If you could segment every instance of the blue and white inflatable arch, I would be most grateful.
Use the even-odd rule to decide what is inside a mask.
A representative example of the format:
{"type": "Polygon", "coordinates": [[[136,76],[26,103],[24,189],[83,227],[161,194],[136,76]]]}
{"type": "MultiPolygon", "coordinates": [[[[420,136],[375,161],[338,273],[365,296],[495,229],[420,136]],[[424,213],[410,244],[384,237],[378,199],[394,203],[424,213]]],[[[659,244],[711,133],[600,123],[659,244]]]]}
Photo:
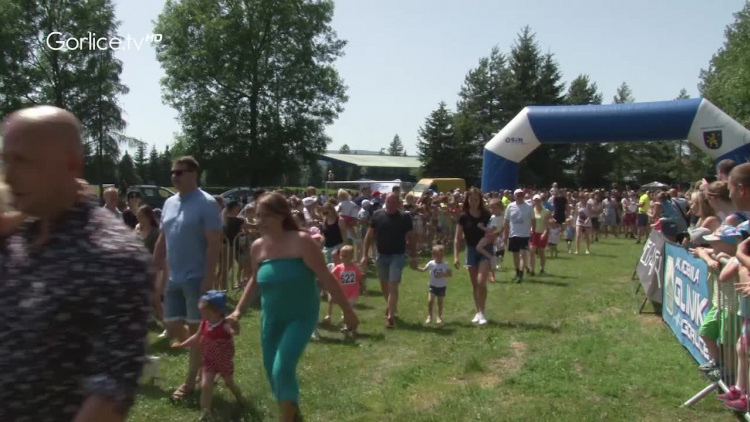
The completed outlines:
{"type": "Polygon", "coordinates": [[[732,159],[739,163],[750,161],[750,132],[740,124],[706,99],[692,99],[657,102],[604,105],[563,106],[527,106],[494,137],[486,145],[484,151],[482,178],[482,190],[486,192],[516,188],[518,180],[518,164],[542,143],[585,143],[688,140],[716,160],[732,159]]]}

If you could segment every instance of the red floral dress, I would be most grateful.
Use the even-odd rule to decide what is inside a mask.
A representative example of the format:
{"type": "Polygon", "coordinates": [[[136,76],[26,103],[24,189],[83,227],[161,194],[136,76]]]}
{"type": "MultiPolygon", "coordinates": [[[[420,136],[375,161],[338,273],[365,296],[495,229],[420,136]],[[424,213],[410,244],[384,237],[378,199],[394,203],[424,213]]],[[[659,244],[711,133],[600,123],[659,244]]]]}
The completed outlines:
{"type": "Polygon", "coordinates": [[[205,318],[201,324],[200,328],[201,334],[200,339],[200,343],[202,359],[202,364],[205,371],[221,375],[233,375],[234,370],[233,365],[233,358],[235,352],[232,333],[231,335],[228,322],[223,319],[215,325],[210,324],[205,318]]]}

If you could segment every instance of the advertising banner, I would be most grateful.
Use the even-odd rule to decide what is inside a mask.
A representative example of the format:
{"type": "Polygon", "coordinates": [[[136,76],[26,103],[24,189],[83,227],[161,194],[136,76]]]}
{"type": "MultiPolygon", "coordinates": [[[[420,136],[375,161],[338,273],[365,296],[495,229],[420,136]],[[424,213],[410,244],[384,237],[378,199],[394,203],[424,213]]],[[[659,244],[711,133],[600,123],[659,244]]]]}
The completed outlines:
{"type": "Polygon", "coordinates": [[[647,298],[653,302],[662,303],[663,290],[662,275],[664,248],[666,241],[665,237],[658,231],[652,230],[650,235],[644,246],[642,253],[636,268],[636,272],[647,298]]]}
{"type": "Polygon", "coordinates": [[[684,248],[667,243],[664,250],[664,271],[663,306],[662,317],[681,343],[691,354],[700,365],[707,363],[708,359],[708,352],[705,344],[699,335],[699,329],[711,306],[711,299],[709,295],[707,264],[703,260],[694,257],[684,248]]]}

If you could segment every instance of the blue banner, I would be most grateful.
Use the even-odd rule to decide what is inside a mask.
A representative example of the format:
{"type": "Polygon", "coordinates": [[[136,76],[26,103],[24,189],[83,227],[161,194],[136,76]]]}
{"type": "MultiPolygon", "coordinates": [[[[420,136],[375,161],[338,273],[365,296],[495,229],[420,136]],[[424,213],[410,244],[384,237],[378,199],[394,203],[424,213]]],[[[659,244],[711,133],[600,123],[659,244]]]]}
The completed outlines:
{"type": "Polygon", "coordinates": [[[702,365],[708,362],[708,352],[704,342],[699,335],[699,330],[707,313],[711,307],[708,284],[708,266],[703,260],[694,257],[684,248],[668,243],[665,245],[663,303],[662,317],[681,343],[691,354],[698,363],[702,365]]]}

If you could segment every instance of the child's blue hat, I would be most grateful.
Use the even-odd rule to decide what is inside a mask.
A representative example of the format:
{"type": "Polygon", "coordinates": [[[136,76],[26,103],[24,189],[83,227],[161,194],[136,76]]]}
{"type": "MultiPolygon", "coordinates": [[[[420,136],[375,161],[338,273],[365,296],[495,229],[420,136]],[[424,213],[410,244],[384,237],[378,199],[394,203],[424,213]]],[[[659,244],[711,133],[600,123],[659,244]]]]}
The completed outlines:
{"type": "Polygon", "coordinates": [[[201,299],[214,307],[224,313],[226,312],[226,295],[223,291],[213,290],[208,290],[201,298],[201,299]]]}

